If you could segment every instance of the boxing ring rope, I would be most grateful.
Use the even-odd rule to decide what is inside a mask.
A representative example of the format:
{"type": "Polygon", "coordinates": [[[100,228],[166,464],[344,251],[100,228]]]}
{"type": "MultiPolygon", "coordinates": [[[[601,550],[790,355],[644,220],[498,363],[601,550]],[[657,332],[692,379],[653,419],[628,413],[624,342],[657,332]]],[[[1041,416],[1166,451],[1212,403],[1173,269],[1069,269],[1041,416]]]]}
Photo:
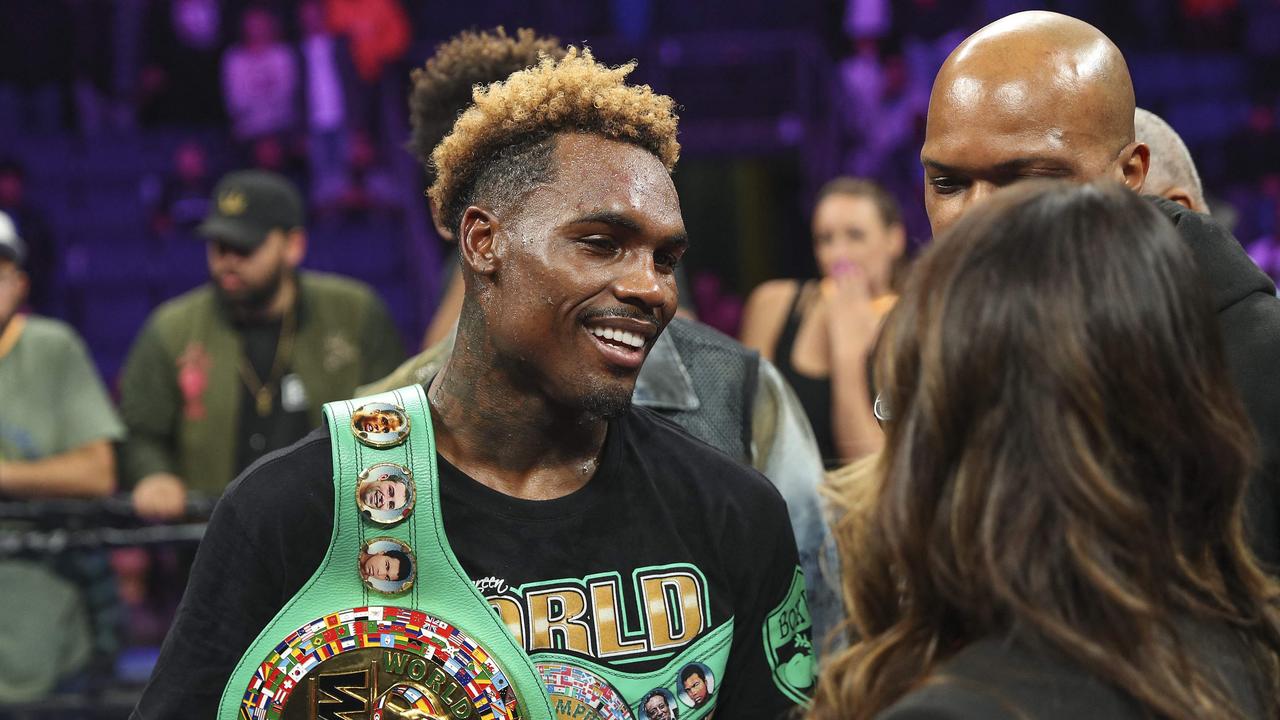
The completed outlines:
{"type": "Polygon", "coordinates": [[[0,558],[26,554],[54,554],[69,550],[167,545],[199,542],[204,533],[207,520],[216,502],[213,498],[193,497],[188,502],[184,516],[179,522],[159,524],[146,521],[136,515],[127,496],[90,500],[74,500],[66,499],[11,502],[0,502],[0,558]]]}

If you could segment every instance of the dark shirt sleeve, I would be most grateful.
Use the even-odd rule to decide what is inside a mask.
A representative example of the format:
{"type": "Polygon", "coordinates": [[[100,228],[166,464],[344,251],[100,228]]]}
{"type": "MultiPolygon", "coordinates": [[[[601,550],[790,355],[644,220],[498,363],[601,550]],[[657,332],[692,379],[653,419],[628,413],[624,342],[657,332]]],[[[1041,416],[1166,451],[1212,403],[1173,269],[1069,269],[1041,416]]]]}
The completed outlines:
{"type": "Polygon", "coordinates": [[[771,501],[755,514],[758,522],[743,525],[738,538],[729,537],[725,547],[741,553],[733,643],[716,709],[716,716],[727,718],[780,718],[790,716],[798,704],[806,704],[811,694],[816,666],[809,614],[794,536],[781,498],[772,492],[771,501]]]}
{"type": "Polygon", "coordinates": [[[217,506],[195,559],[186,591],[151,678],[132,718],[216,717],[218,703],[232,670],[258,631],[267,624],[280,605],[281,577],[268,569],[263,552],[246,529],[233,502],[221,501],[217,506]]]}
{"type": "Polygon", "coordinates": [[[150,680],[132,717],[136,719],[216,718],[218,703],[234,668],[254,639],[315,571],[327,551],[332,525],[332,477],[327,430],[315,431],[295,445],[262,458],[232,484],[217,505],[196,556],[185,593],[150,680]]]}
{"type": "Polygon", "coordinates": [[[360,384],[366,384],[387,376],[405,360],[405,354],[402,339],[385,305],[380,298],[374,297],[369,304],[363,328],[364,335],[361,346],[363,350],[363,365],[360,384]]]}
{"type": "Polygon", "coordinates": [[[126,487],[134,486],[141,478],[156,472],[178,473],[175,432],[177,415],[181,410],[181,400],[176,378],[174,362],[163,346],[153,322],[149,322],[138,336],[127,358],[120,380],[121,416],[127,430],[127,439],[122,448],[122,480],[126,487]]]}

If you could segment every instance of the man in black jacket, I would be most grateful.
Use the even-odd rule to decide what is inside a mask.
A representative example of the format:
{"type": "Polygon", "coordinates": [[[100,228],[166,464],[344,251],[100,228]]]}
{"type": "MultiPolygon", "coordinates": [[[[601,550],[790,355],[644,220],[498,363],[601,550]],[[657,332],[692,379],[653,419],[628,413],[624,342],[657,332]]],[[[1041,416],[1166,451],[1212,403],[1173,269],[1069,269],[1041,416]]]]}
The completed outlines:
{"type": "MultiPolygon", "coordinates": [[[[1141,193],[1150,163],[1148,147],[1134,138],[1134,88],[1122,53],[1102,32],[1082,21],[1051,12],[1023,12],[996,21],[969,37],[951,54],[937,75],[931,96],[921,161],[926,174],[925,204],[936,236],[999,188],[1027,177],[1055,177],[1085,180],[1110,177],[1141,193]]],[[[1198,259],[1218,314],[1231,371],[1255,427],[1260,447],[1259,468],[1249,488],[1247,522],[1252,548],[1272,573],[1280,570],[1280,306],[1273,282],[1250,261],[1235,238],[1207,218],[1169,201],[1154,200],[1176,226],[1198,259]]]]}

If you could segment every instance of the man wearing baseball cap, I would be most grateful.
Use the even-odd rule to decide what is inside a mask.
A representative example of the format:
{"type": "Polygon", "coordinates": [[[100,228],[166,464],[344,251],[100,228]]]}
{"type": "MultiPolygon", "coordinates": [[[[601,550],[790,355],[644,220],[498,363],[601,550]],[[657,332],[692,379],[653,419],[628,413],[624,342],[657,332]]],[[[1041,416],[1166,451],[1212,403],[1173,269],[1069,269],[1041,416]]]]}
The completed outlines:
{"type": "MultiPolygon", "coordinates": [[[[0,211],[0,399],[0,501],[13,502],[64,497],[90,498],[110,495],[116,486],[115,459],[111,444],[125,433],[82,340],[71,327],[57,320],[19,312],[29,292],[29,280],[22,267],[28,253],[9,216],[0,211]]],[[[46,696],[58,682],[80,671],[95,651],[108,652],[115,640],[107,623],[95,623],[90,616],[105,617],[115,593],[108,565],[102,556],[77,555],[74,562],[12,557],[0,559],[0,611],[15,616],[38,605],[48,622],[39,623],[43,630],[18,628],[0,640],[0,702],[30,702],[46,696]]]]}
{"type": "Polygon", "coordinates": [[[350,395],[356,386],[387,374],[403,357],[402,344],[384,305],[367,285],[346,278],[298,270],[307,250],[301,194],[283,176],[261,171],[241,171],[229,174],[216,185],[209,214],[196,231],[207,242],[210,282],[163,304],[152,314],[132,347],[121,378],[121,408],[130,436],[122,457],[125,481],[135,483],[132,499],[139,514],[158,519],[181,516],[189,490],[215,498],[240,471],[268,452],[288,445],[319,424],[322,403],[350,395]]]}

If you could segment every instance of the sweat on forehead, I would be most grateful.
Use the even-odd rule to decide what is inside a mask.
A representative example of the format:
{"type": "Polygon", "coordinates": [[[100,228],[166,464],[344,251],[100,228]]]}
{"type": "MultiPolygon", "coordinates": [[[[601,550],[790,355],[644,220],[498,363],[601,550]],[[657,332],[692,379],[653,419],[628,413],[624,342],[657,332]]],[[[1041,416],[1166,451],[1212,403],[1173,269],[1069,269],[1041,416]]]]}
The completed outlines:
{"type": "Polygon", "coordinates": [[[1052,12],[1034,11],[1007,16],[975,32],[954,50],[937,74],[930,103],[931,122],[935,115],[973,114],[1002,114],[1022,119],[1026,124],[1069,128],[1076,136],[1094,139],[1115,153],[1133,140],[1134,90],[1122,52],[1099,30],[1080,20],[1052,12]]]}

